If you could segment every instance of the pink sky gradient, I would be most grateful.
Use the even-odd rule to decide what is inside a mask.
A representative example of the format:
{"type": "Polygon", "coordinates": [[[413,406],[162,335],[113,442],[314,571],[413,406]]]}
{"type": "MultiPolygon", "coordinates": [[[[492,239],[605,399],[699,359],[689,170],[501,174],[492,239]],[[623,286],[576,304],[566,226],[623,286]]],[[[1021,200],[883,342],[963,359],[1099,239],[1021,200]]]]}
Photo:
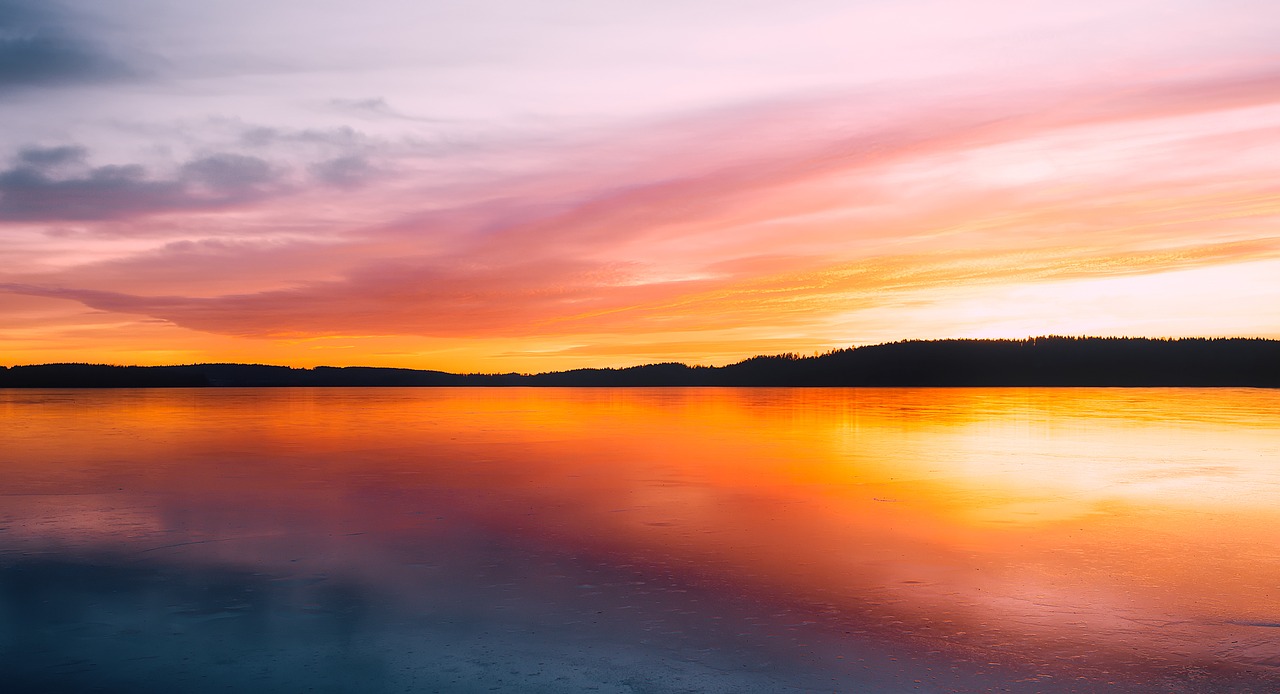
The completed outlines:
{"type": "Polygon", "coordinates": [[[444,10],[407,4],[222,4],[200,8],[121,0],[81,14],[66,7],[16,3],[14,15],[79,51],[82,59],[4,83],[0,217],[0,363],[257,361],[295,365],[371,364],[473,371],[528,371],[673,360],[721,364],[758,353],[810,351],[900,339],[1083,334],[1166,336],[1231,335],[1280,337],[1280,62],[1280,9],[1268,3],[826,3],[738,8],[732,3],[512,6],[491,2],[444,10]]]}

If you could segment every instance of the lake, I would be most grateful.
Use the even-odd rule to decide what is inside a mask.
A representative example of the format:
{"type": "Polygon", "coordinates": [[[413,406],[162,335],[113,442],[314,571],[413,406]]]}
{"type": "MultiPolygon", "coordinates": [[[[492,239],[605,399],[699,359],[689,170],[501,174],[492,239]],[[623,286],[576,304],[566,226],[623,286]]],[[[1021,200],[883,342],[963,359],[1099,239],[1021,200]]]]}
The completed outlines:
{"type": "Polygon", "coordinates": [[[315,389],[0,390],[0,676],[6,691],[625,692],[1280,691],[1280,391],[1250,389],[315,389]]]}

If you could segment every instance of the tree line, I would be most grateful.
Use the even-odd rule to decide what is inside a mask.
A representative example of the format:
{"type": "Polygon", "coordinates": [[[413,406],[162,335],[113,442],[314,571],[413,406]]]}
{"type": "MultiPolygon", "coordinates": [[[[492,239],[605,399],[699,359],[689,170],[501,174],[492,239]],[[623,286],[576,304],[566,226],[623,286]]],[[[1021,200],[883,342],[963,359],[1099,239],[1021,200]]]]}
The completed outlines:
{"type": "Polygon", "coordinates": [[[758,356],[721,367],[691,366],[679,363],[661,363],[623,368],[595,368],[533,374],[458,374],[427,370],[368,367],[317,367],[312,369],[250,364],[201,364],[166,366],[119,366],[96,364],[49,364],[0,368],[0,387],[21,388],[204,387],[551,386],[599,387],[692,386],[1239,386],[1280,387],[1280,340],[1253,338],[1188,338],[1172,339],[1046,336],[1017,340],[914,340],[834,350],[814,357],[789,354],[758,356]]]}

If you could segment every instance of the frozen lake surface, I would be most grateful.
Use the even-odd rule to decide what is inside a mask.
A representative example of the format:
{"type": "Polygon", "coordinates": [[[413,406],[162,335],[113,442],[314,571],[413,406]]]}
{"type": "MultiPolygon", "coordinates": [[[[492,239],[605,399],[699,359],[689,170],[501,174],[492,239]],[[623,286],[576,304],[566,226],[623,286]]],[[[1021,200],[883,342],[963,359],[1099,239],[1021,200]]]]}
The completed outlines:
{"type": "Polygon", "coordinates": [[[512,389],[330,389],[0,390],[0,677],[5,691],[622,692],[1175,692],[1280,690],[1280,391],[1245,389],[512,389]]]}

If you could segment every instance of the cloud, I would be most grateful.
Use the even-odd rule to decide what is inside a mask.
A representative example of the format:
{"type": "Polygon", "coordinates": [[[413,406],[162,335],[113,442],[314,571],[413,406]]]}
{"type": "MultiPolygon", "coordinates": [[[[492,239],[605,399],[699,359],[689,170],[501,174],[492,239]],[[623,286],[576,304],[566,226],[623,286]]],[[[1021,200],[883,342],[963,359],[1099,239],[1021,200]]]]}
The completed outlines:
{"type": "Polygon", "coordinates": [[[46,0],[0,0],[0,93],[19,88],[120,80],[135,75],[133,69],[87,36],[72,16],[46,0]]]}
{"type": "Polygon", "coordinates": [[[20,151],[15,166],[0,172],[0,221],[70,221],[115,220],[145,215],[181,211],[215,209],[254,201],[285,189],[286,185],[280,175],[263,159],[237,154],[214,154],[188,161],[170,178],[150,178],[145,168],[137,164],[96,166],[68,174],[59,170],[63,165],[82,162],[87,153],[84,148],[69,145],[49,148],[28,148],[20,151]]]}
{"type": "Polygon", "coordinates": [[[807,325],[817,316],[875,308],[907,307],[943,301],[959,287],[983,287],[1062,280],[1134,276],[1280,257],[1280,238],[1248,242],[1205,245],[1163,252],[1105,253],[1079,248],[1047,249],[1033,256],[1021,252],[946,254],[883,257],[768,276],[651,282],[639,282],[643,268],[625,264],[543,256],[498,265],[465,260],[424,262],[386,260],[368,264],[338,281],[316,282],[289,289],[207,297],[134,295],[118,292],[11,283],[0,285],[1,292],[74,300],[98,310],[145,315],[204,332],[233,336],[274,338],[334,335],[413,335],[427,337],[523,337],[603,332],[628,333],[697,331],[759,327],[777,329],[807,325]]]}
{"type": "Polygon", "coordinates": [[[87,155],[87,149],[81,146],[65,145],[52,147],[31,147],[21,150],[18,155],[18,159],[23,165],[41,169],[55,167],[67,164],[80,163],[87,155]]]}
{"type": "Polygon", "coordinates": [[[364,156],[348,155],[327,160],[311,165],[309,169],[314,178],[320,182],[340,188],[352,188],[359,187],[379,173],[364,156]]]}
{"type": "Polygon", "coordinates": [[[304,144],[348,149],[372,146],[371,139],[349,126],[343,126],[325,129],[292,129],[263,126],[253,126],[245,129],[240,135],[240,143],[249,147],[268,147],[280,144],[304,144]]]}
{"type": "Polygon", "coordinates": [[[394,334],[443,335],[526,333],[531,319],[559,312],[556,306],[601,307],[611,305],[612,298],[602,294],[601,288],[615,283],[626,271],[611,264],[541,258],[534,262],[487,266],[471,263],[409,263],[389,261],[367,266],[341,281],[311,283],[301,288],[203,298],[176,296],[144,297],[119,292],[58,288],[17,284],[0,284],[0,291],[79,301],[95,309],[157,317],[202,331],[243,336],[276,337],[345,334],[384,335],[394,334]]]}
{"type": "Polygon", "coordinates": [[[327,103],[330,108],[343,113],[365,117],[401,117],[390,106],[385,98],[378,97],[374,98],[352,99],[334,98],[327,103]]]}
{"type": "Polygon", "coordinates": [[[264,160],[254,157],[237,154],[216,154],[188,162],[182,168],[180,178],[189,183],[200,186],[217,195],[233,197],[238,196],[251,196],[257,191],[273,183],[274,176],[270,166],[264,160]]]}
{"type": "Polygon", "coordinates": [[[326,104],[329,108],[339,113],[367,119],[386,119],[432,123],[446,123],[449,119],[443,119],[417,116],[405,113],[391,106],[385,98],[381,97],[352,99],[338,98],[332,99],[326,104]]]}
{"type": "MultiPolygon", "coordinates": [[[[142,295],[173,293],[176,289],[186,296],[203,297],[295,287],[317,277],[340,276],[364,250],[350,245],[310,241],[303,238],[213,237],[169,242],[144,252],[134,252],[120,256],[110,254],[60,270],[32,270],[33,263],[15,263],[12,267],[28,269],[25,274],[11,274],[8,279],[14,282],[36,282],[66,286],[109,287],[118,292],[142,295]]],[[[102,237],[71,236],[68,245],[79,250],[102,241],[102,237]]],[[[124,238],[124,244],[133,243],[136,237],[124,238]]],[[[108,238],[107,244],[119,240],[108,238]]]]}

